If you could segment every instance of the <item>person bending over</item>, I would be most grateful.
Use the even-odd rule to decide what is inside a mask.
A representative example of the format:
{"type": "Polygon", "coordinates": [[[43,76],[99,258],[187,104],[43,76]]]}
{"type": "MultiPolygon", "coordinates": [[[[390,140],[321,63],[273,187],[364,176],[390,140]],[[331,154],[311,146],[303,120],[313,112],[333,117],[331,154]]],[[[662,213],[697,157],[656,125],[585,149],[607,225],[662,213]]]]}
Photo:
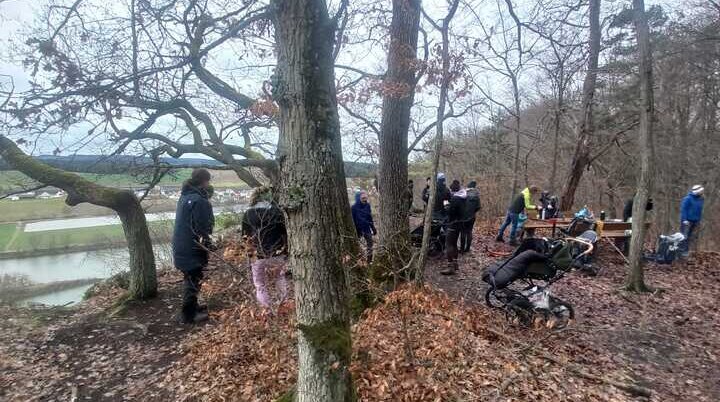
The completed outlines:
{"type": "Polygon", "coordinates": [[[288,281],[286,268],[287,256],[287,234],[284,215],[273,199],[270,187],[259,187],[254,190],[250,200],[250,208],[244,213],[241,226],[242,235],[243,233],[257,250],[256,259],[251,265],[253,281],[256,291],[256,299],[262,307],[269,308],[272,304],[267,285],[268,278],[274,278],[276,290],[278,294],[277,300],[278,304],[284,302],[288,294],[288,281]]]}

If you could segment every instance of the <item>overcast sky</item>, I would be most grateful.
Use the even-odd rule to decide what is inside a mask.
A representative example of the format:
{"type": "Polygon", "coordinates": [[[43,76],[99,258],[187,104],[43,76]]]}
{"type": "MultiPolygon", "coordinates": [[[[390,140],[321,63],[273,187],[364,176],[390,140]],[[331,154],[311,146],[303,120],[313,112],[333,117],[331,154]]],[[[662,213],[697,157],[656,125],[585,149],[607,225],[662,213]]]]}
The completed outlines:
{"type": "MultiPolygon", "coordinates": [[[[48,0],[0,0],[0,84],[8,79],[2,75],[12,77],[17,91],[27,90],[29,77],[22,65],[22,60],[12,59],[9,50],[16,45],[22,46],[22,35],[17,34],[31,25],[35,16],[42,4],[46,4],[48,0]]],[[[648,0],[647,5],[660,4],[670,12],[678,10],[684,0],[648,0]]],[[[368,62],[366,55],[352,55],[343,55],[344,61],[350,64],[368,62]]],[[[612,5],[619,6],[626,2],[625,0],[604,0],[606,5],[612,5]]],[[[58,144],[49,144],[40,152],[48,152],[58,144]]],[[[380,68],[375,61],[372,66],[376,71],[380,68]]],[[[228,55],[231,59],[238,60],[232,55],[228,55]]]]}

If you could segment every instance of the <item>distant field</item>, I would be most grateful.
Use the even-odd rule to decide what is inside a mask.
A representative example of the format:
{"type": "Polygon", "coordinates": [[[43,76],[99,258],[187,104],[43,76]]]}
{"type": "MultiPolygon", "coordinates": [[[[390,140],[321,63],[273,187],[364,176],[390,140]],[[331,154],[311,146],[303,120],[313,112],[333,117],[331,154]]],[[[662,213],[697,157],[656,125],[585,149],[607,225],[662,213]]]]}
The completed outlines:
{"type": "MultiPolygon", "coordinates": [[[[0,224],[0,252],[19,252],[54,249],[61,249],[74,246],[91,246],[106,243],[116,243],[124,240],[124,233],[121,225],[113,225],[83,228],[33,232],[24,232],[14,224],[0,224]]],[[[149,228],[153,237],[167,238],[172,231],[172,222],[167,221],[149,222],[149,228]]]]}
{"type": "MultiPolygon", "coordinates": [[[[77,173],[77,174],[101,185],[121,187],[142,187],[144,181],[147,182],[148,177],[138,177],[128,174],[105,174],[77,173]]],[[[18,171],[0,171],[0,194],[16,189],[34,185],[33,181],[18,171]]],[[[234,172],[226,171],[213,171],[214,178],[213,183],[216,187],[245,187],[245,184],[238,179],[234,172]]],[[[167,175],[161,180],[160,185],[173,186],[180,186],[190,175],[192,169],[179,169],[167,175]]]]}
{"type": "MultiPolygon", "coordinates": [[[[109,209],[86,203],[71,207],[66,205],[63,199],[25,199],[16,201],[0,200],[0,223],[34,220],[90,216],[99,216],[113,214],[109,209]]],[[[121,187],[143,185],[130,175],[116,174],[110,175],[80,174],[93,181],[103,185],[121,187]]],[[[0,171],[0,195],[20,186],[27,185],[33,185],[29,179],[17,171],[0,171]]],[[[213,171],[214,185],[219,188],[227,187],[242,188],[246,185],[239,181],[234,172],[222,171],[213,171]]],[[[175,201],[168,199],[149,199],[143,204],[148,212],[159,212],[175,210],[175,201]]],[[[190,176],[190,169],[182,169],[172,176],[166,176],[160,185],[173,186],[180,186],[185,179],[190,176]]]]}
{"type": "MultiPolygon", "coordinates": [[[[13,201],[7,200],[0,200],[0,223],[35,220],[67,218],[76,217],[112,215],[114,212],[106,208],[85,203],[72,207],[65,204],[64,199],[58,198],[53,199],[33,199],[13,201]]],[[[175,208],[175,200],[163,199],[161,200],[149,200],[143,204],[149,212],[157,212],[170,211],[175,208]]]]}

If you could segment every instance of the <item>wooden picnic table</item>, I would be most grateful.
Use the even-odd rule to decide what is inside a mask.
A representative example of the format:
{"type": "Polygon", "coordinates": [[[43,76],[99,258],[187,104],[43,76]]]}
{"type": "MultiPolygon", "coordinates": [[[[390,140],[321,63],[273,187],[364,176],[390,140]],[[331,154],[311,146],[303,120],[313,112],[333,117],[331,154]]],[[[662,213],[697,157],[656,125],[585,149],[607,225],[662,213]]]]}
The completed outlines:
{"type": "MultiPolygon", "coordinates": [[[[552,229],[554,237],[556,229],[567,227],[571,222],[573,218],[558,218],[556,219],[543,220],[533,219],[528,219],[525,223],[522,229],[525,233],[531,234],[540,229],[552,229]]],[[[618,239],[628,237],[626,231],[632,229],[632,224],[629,222],[613,221],[604,221],[603,229],[600,237],[618,239]]],[[[646,224],[646,230],[650,227],[652,223],[648,222],[646,224]]]]}

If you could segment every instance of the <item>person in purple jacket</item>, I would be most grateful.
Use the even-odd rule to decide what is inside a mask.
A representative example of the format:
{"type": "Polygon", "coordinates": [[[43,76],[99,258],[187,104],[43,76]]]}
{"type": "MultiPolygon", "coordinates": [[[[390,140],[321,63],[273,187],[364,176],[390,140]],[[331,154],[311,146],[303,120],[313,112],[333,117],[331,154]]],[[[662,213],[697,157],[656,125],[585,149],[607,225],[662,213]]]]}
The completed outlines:
{"type": "Polygon", "coordinates": [[[702,218],[704,199],[703,195],[704,191],[704,187],[700,185],[694,185],[689,192],[682,200],[680,209],[681,217],[681,231],[686,238],[681,247],[682,256],[686,258],[689,256],[690,243],[694,240],[694,235],[696,234],[698,226],[702,218]]]}

